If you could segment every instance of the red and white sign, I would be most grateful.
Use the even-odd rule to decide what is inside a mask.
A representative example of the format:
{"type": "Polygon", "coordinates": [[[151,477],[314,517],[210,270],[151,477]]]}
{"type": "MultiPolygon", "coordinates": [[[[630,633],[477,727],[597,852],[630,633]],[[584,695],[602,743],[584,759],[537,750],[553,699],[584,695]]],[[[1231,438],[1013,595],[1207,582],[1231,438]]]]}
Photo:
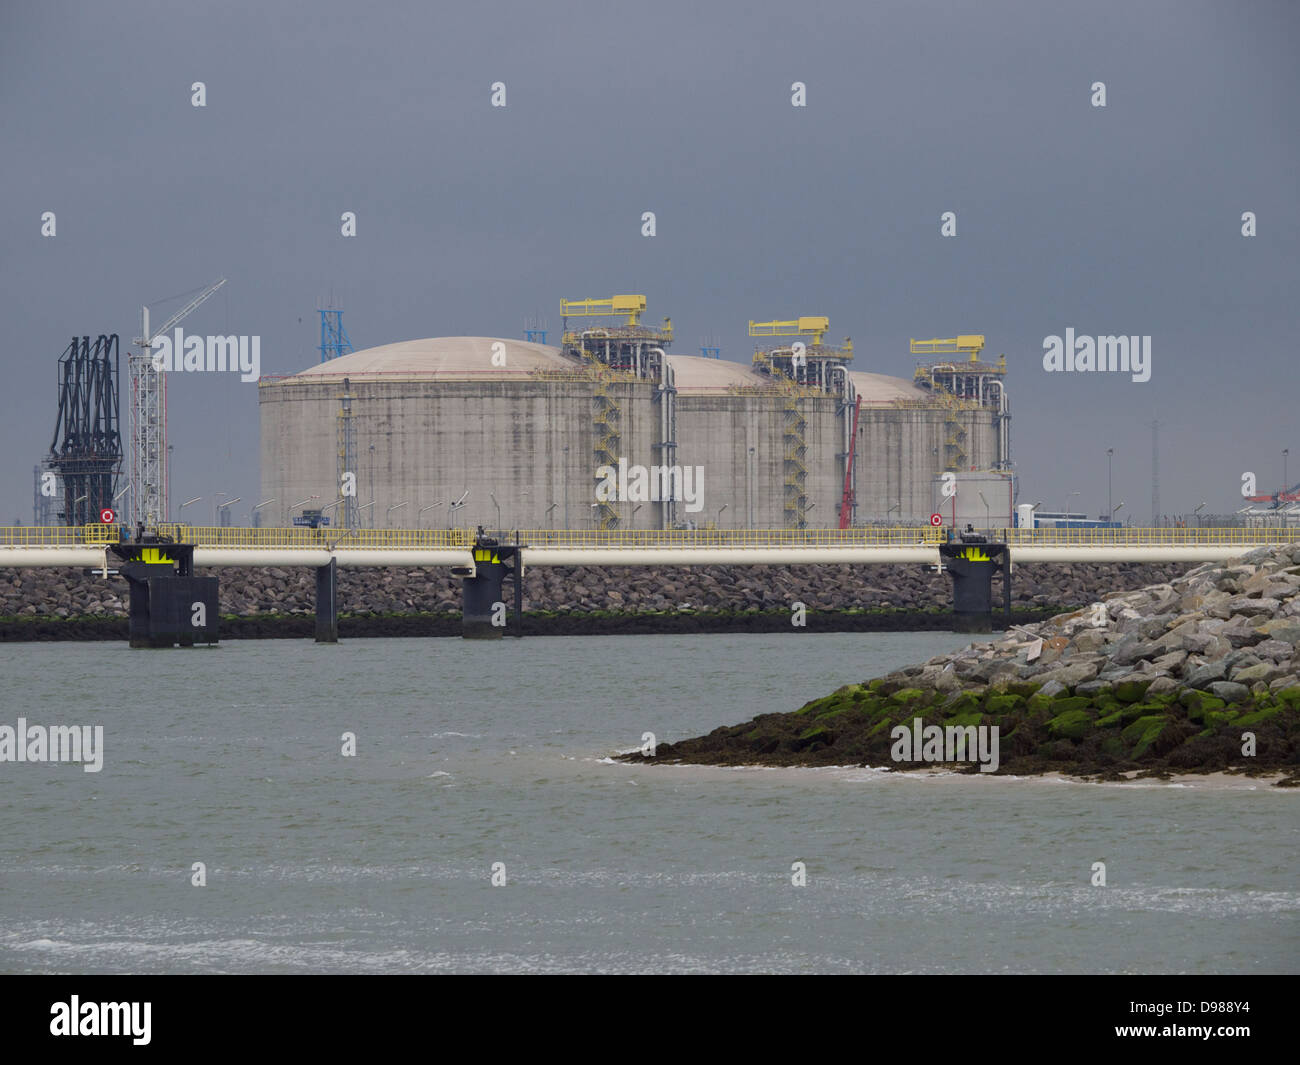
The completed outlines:
{"type": "Polygon", "coordinates": [[[935,527],[942,525],[943,521],[942,515],[938,513],[933,513],[930,517],[930,524],[935,527]]]}
{"type": "Polygon", "coordinates": [[[114,522],[116,518],[116,515],[114,510],[110,508],[105,508],[100,511],[99,515],[101,523],[110,524],[114,522]]]}

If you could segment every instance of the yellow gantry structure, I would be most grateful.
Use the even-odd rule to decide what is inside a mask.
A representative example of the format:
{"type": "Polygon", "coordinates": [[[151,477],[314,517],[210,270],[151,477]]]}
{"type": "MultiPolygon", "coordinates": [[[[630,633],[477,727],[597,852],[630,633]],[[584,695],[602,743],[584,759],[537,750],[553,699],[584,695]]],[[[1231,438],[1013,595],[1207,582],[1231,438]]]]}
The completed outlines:
{"type": "MultiPolygon", "coordinates": [[[[596,468],[616,464],[622,452],[622,411],[619,397],[624,391],[613,386],[645,378],[651,371],[652,355],[658,356],[672,341],[672,322],[668,317],[659,328],[642,325],[641,318],[647,307],[646,295],[624,294],[605,298],[561,299],[562,345],[567,353],[582,360],[593,383],[592,406],[593,455],[596,468]],[[594,322],[584,329],[570,328],[570,318],[618,320],[613,322],[594,322]]],[[[618,526],[618,512],[608,500],[598,503],[596,518],[600,530],[611,530],[618,526]]]]}
{"type": "MultiPolygon", "coordinates": [[[[910,339],[911,354],[933,357],[916,368],[913,379],[916,385],[928,391],[945,411],[945,470],[967,470],[969,461],[966,446],[966,431],[956,412],[972,405],[980,407],[993,403],[1000,423],[1006,419],[1006,398],[1002,383],[1006,370],[1005,354],[994,364],[982,362],[979,357],[985,345],[985,335],[965,334],[950,338],[910,339]]],[[[1006,435],[1004,426],[999,423],[999,439],[1006,435]]],[[[999,450],[1004,456],[1006,447],[1004,443],[999,450]]]]}
{"type": "Polygon", "coordinates": [[[645,295],[617,295],[612,297],[600,299],[561,300],[561,313],[563,318],[574,317],[610,317],[626,315],[626,325],[635,326],[639,324],[640,315],[647,309],[647,299],[645,295]]]}
{"type": "MultiPolygon", "coordinates": [[[[827,347],[823,342],[829,327],[829,318],[825,316],[802,316],[794,319],[762,321],[750,320],[748,324],[750,337],[809,337],[811,341],[805,354],[809,358],[815,359],[850,360],[852,356],[852,340],[846,337],[842,348],[827,347]]],[[[765,368],[773,359],[789,353],[788,347],[756,351],[754,363],[765,368]]]]}
{"type": "Polygon", "coordinates": [[[823,342],[830,325],[828,316],[802,316],[785,320],[749,321],[748,330],[751,337],[808,337],[811,343],[797,353],[793,343],[770,349],[756,348],[752,364],[771,379],[783,398],[783,518],[787,528],[798,529],[805,527],[807,510],[807,452],[805,436],[807,424],[801,405],[805,394],[829,394],[838,386],[830,368],[852,359],[852,341],[846,337],[843,348],[827,347],[823,342]]]}
{"type": "Polygon", "coordinates": [[[641,318],[647,307],[647,296],[626,294],[603,298],[589,298],[577,300],[561,299],[562,342],[565,347],[582,348],[584,340],[595,334],[601,338],[649,341],[661,346],[671,342],[673,330],[670,318],[665,318],[663,326],[657,328],[642,325],[641,318]],[[569,328],[569,318],[622,318],[621,322],[605,326],[598,325],[581,332],[569,328]]]}
{"type": "Polygon", "coordinates": [[[922,340],[911,339],[910,344],[911,354],[954,355],[959,356],[969,354],[972,362],[978,361],[978,355],[985,345],[985,335],[961,335],[954,338],[922,340]]]}
{"type": "Polygon", "coordinates": [[[790,320],[777,320],[761,322],[749,321],[749,336],[754,337],[777,337],[807,335],[813,337],[813,345],[820,346],[825,335],[829,328],[829,318],[825,316],[805,316],[790,320]]]}

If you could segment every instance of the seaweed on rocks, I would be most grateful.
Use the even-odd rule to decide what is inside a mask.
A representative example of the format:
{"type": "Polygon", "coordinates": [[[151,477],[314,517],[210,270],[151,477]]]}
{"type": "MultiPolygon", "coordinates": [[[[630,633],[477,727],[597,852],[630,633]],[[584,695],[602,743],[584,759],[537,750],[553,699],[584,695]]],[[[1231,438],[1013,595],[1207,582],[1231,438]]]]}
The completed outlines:
{"type": "Polygon", "coordinates": [[[974,759],[951,760],[898,757],[904,731],[937,726],[942,733],[997,727],[999,774],[1057,773],[1108,779],[1174,773],[1283,774],[1282,786],[1293,786],[1300,777],[1300,545],[1257,549],[1227,563],[1202,565],[1174,580],[1108,596],[1088,606],[1029,626],[1014,626],[1006,635],[858,684],[849,684],[790,713],[769,713],[692,739],[658,746],[653,761],[729,765],[873,765],[903,771],[943,764],[957,771],[980,772],[974,759]]]}

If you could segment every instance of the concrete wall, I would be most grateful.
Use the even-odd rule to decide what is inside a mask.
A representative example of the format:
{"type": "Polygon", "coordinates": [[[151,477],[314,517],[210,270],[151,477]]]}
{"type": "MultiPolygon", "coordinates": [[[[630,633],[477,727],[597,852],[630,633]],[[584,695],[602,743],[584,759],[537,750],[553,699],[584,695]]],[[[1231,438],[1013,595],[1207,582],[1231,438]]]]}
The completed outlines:
{"type": "MultiPolygon", "coordinates": [[[[357,502],[375,504],[361,513],[363,527],[498,527],[498,512],[489,495],[500,502],[500,523],[507,528],[592,528],[595,476],[592,384],[583,380],[487,379],[468,381],[353,379],[357,502]],[[464,506],[450,515],[447,504],[469,491],[464,506]],[[420,515],[419,510],[441,500],[443,504],[420,515]]],[[[781,397],[769,394],[677,394],[677,464],[703,467],[702,509],[691,513],[679,502],[677,518],[727,528],[784,527],[784,414],[781,397]]],[[[260,385],[262,497],[277,499],[263,513],[263,525],[286,523],[287,505],[316,494],[315,508],[338,499],[337,429],[341,383],[289,378],[260,385]]],[[[858,521],[926,521],[932,509],[931,481],[942,468],[946,433],[943,410],[864,406],[860,418],[856,457],[858,521]]],[[[842,489],[843,424],[833,397],[802,399],[806,424],[808,525],[835,528],[842,489]]],[[[611,385],[622,411],[622,452],[630,464],[662,465],[660,413],[651,381],[611,385]]],[[[987,469],[997,458],[991,411],[959,412],[966,429],[968,464],[987,469]]],[[[621,528],[661,528],[663,509],[659,503],[618,502],[621,528]]]]}
{"type": "MultiPolygon", "coordinates": [[[[933,511],[932,480],[945,468],[946,412],[940,409],[865,407],[861,410],[855,463],[857,480],[858,522],[886,521],[925,522],[933,511]]],[[[966,465],[986,470],[997,460],[997,442],[992,411],[959,411],[956,417],[965,430],[966,465]]]]}
{"type": "MultiPolygon", "coordinates": [[[[677,461],[704,467],[706,494],[705,520],[725,529],[740,529],[752,526],[760,528],[783,528],[785,487],[784,439],[785,411],[780,396],[759,393],[751,395],[679,395],[677,402],[677,461]]],[[[840,426],[835,416],[836,402],[832,398],[804,397],[801,404],[806,426],[804,436],[807,453],[805,491],[808,502],[817,504],[806,514],[808,526],[835,524],[842,483],[838,458],[840,426]]]]}

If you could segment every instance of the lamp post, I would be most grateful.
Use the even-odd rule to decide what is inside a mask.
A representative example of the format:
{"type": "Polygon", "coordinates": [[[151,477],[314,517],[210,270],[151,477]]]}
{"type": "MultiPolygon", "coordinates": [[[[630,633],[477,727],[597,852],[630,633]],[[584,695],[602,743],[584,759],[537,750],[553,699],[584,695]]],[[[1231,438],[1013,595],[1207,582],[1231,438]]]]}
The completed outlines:
{"type": "Polygon", "coordinates": [[[451,525],[451,516],[453,512],[460,509],[465,506],[466,500],[469,494],[468,488],[460,498],[450,503],[448,510],[448,528],[450,531],[451,525]]]}
{"type": "Polygon", "coordinates": [[[555,502],[552,502],[545,512],[544,519],[546,521],[548,529],[553,529],[553,522],[551,518],[551,513],[559,504],[555,502]]]}
{"type": "Polygon", "coordinates": [[[1074,497],[1080,495],[1080,491],[1072,491],[1068,496],[1062,508],[1062,516],[1063,520],[1068,520],[1068,513],[1069,499],[1074,497]]]}
{"type": "Polygon", "coordinates": [[[722,512],[729,506],[725,503],[720,506],[718,512],[718,516],[716,524],[720,527],[721,519],[722,512]]]}
{"type": "Polygon", "coordinates": [[[497,517],[497,530],[500,531],[502,527],[500,503],[496,499],[494,494],[490,492],[489,496],[496,509],[497,517]]]}
{"type": "MultiPolygon", "coordinates": [[[[128,492],[129,492],[132,484],[128,481],[125,487],[113,497],[112,502],[114,505],[113,509],[116,511],[116,505],[119,499],[128,492]]],[[[121,522],[122,520],[119,514],[116,519],[121,522]]]]}
{"type": "Polygon", "coordinates": [[[183,503],[182,503],[178,509],[178,520],[181,516],[181,513],[185,507],[201,500],[204,497],[195,497],[183,503]]]}
{"type": "Polygon", "coordinates": [[[977,494],[984,505],[986,510],[986,532],[991,531],[991,514],[989,505],[981,490],[977,494]]]}
{"type": "Polygon", "coordinates": [[[1198,529],[1201,528],[1201,520],[1199,516],[1200,511],[1208,504],[1203,500],[1194,510],[1194,514],[1197,518],[1197,525],[1198,529]]]}
{"type": "Polygon", "coordinates": [[[221,512],[225,512],[228,519],[229,513],[229,508],[236,503],[241,501],[242,497],[236,497],[223,501],[217,509],[216,525],[222,528],[221,512]]]}
{"type": "Polygon", "coordinates": [[[1114,448],[1107,448],[1108,464],[1108,515],[1113,512],[1112,507],[1113,498],[1112,495],[1112,464],[1114,448]]]}
{"type": "Polygon", "coordinates": [[[386,527],[390,527],[390,518],[393,511],[406,506],[409,501],[401,501],[399,503],[389,506],[386,513],[385,524],[386,527]]]}
{"type": "Polygon", "coordinates": [[[252,508],[251,519],[255,527],[259,527],[259,520],[257,513],[262,507],[266,506],[275,501],[275,497],[272,497],[256,505],[252,508]]]}
{"type": "Polygon", "coordinates": [[[463,507],[470,491],[467,490],[458,500],[454,501],[449,504],[448,519],[448,528],[451,529],[451,516],[453,512],[463,507]]]}
{"type": "Polygon", "coordinates": [[[420,524],[423,513],[442,505],[443,501],[439,500],[434,503],[419,509],[417,516],[417,526],[420,524]]]}
{"type": "Polygon", "coordinates": [[[326,512],[337,506],[345,501],[343,497],[341,497],[319,509],[322,518],[326,512]]]}
{"type": "Polygon", "coordinates": [[[900,511],[900,519],[901,517],[901,502],[894,505],[889,508],[886,513],[886,523],[888,523],[889,515],[896,511],[900,511]]]}
{"type": "Polygon", "coordinates": [[[1289,491],[1290,486],[1287,471],[1288,458],[1289,454],[1289,448],[1284,448],[1282,451],[1284,475],[1283,478],[1283,492],[1289,491]]]}

